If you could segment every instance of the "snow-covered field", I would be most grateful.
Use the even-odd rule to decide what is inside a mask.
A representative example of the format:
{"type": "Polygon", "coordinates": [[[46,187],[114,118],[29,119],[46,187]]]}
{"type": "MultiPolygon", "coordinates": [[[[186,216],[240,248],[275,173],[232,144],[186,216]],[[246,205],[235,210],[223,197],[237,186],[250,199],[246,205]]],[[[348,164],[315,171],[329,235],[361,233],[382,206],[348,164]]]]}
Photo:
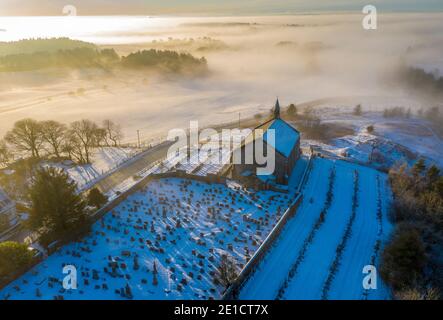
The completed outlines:
{"type": "Polygon", "coordinates": [[[386,175],[372,169],[338,160],[315,158],[308,181],[303,190],[303,200],[294,218],[289,221],[273,248],[269,252],[256,271],[243,287],[240,294],[241,299],[361,299],[365,298],[378,299],[389,298],[389,292],[378,278],[378,289],[365,292],[362,286],[363,276],[363,266],[378,263],[378,253],[375,249],[378,242],[383,243],[390,232],[391,226],[387,219],[387,205],[390,200],[390,193],[386,183],[386,175]],[[331,199],[330,206],[326,206],[330,179],[332,170],[336,173],[332,180],[331,199]],[[356,182],[358,185],[355,217],[351,220],[354,193],[356,182]],[[337,259],[338,246],[342,243],[346,244],[337,259]],[[334,260],[338,260],[338,266],[331,276],[334,260]],[[345,230],[349,227],[350,231],[349,237],[345,237],[345,230]],[[325,213],[323,222],[320,218],[323,208],[325,213]],[[380,203],[380,212],[377,208],[380,203]],[[331,283],[326,286],[327,280],[331,283]]]}
{"type": "Polygon", "coordinates": [[[71,162],[61,163],[46,163],[46,165],[63,169],[73,181],[75,181],[80,189],[84,188],[95,181],[108,172],[112,170],[134,156],[137,152],[137,150],[132,148],[101,147],[93,150],[91,164],[81,165],[76,165],[71,162]]]}
{"type": "Polygon", "coordinates": [[[222,254],[229,254],[236,260],[239,270],[263,240],[292,200],[288,195],[269,191],[257,192],[242,189],[238,184],[229,181],[227,186],[219,184],[209,184],[183,179],[170,178],[152,182],[144,190],[137,192],[93,225],[91,234],[80,241],[65,246],[0,292],[0,298],[21,299],[52,299],[57,296],[67,299],[117,299],[128,298],[128,292],[136,299],[199,299],[220,298],[222,288],[213,284],[213,273],[218,265],[222,254]],[[62,267],[67,264],[74,265],[78,271],[78,290],[65,291],[62,287],[62,267]],[[249,215],[263,223],[247,222],[243,221],[243,215],[249,215]],[[158,273],[158,284],[154,286],[154,262],[158,273]]]}
{"type": "Polygon", "coordinates": [[[355,104],[320,104],[313,108],[313,113],[320,118],[323,124],[335,124],[351,128],[355,131],[355,134],[334,139],[327,144],[316,141],[302,139],[302,146],[314,145],[340,156],[344,155],[356,160],[370,163],[378,167],[389,167],[398,162],[414,163],[420,157],[425,158],[429,164],[435,164],[443,169],[443,143],[442,139],[429,122],[425,120],[411,116],[411,118],[386,118],[382,116],[383,109],[399,106],[412,109],[412,113],[420,107],[412,101],[393,100],[389,103],[380,98],[380,101],[372,99],[354,101],[363,101],[362,105],[363,113],[360,117],[352,114],[355,104]],[[375,128],[372,134],[368,133],[366,129],[371,125],[375,128]]]}

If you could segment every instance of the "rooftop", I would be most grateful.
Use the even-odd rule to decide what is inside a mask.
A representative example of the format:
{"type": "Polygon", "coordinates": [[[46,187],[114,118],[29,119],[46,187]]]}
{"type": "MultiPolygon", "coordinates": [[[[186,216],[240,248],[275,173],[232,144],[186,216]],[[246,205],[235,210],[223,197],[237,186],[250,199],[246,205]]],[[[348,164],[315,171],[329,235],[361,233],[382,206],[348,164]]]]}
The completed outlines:
{"type": "Polygon", "coordinates": [[[289,157],[297,142],[300,138],[300,134],[297,130],[282,119],[278,118],[271,121],[265,124],[264,123],[264,127],[261,126],[256,129],[264,129],[265,131],[263,136],[263,140],[284,156],[289,157]],[[268,139],[268,132],[269,128],[275,130],[275,140],[272,144],[268,139]]]}

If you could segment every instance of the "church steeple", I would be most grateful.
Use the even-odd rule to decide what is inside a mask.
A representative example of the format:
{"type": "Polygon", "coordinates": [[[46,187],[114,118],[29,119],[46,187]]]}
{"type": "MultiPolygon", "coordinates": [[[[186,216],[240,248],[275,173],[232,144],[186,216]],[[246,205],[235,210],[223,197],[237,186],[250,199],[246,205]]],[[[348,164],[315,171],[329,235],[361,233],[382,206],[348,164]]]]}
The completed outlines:
{"type": "Polygon", "coordinates": [[[279,100],[277,97],[276,103],[274,109],[274,119],[279,119],[280,117],[280,107],[279,100]]]}

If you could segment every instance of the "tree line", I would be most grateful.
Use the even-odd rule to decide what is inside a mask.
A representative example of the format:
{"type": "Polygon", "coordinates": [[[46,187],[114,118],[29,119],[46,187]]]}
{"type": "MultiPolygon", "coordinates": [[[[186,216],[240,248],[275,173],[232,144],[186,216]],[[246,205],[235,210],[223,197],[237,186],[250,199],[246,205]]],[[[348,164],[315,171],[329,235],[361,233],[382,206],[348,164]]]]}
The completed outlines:
{"type": "Polygon", "coordinates": [[[443,256],[442,246],[443,238],[441,232],[443,224],[443,177],[440,170],[434,165],[427,167],[425,161],[421,159],[411,167],[404,165],[391,169],[389,173],[389,180],[394,196],[394,200],[391,206],[391,217],[397,225],[390,241],[383,251],[381,263],[381,276],[393,289],[395,297],[401,299],[438,299],[443,289],[443,270],[442,266],[443,256]]]}
{"type": "Polygon", "coordinates": [[[204,57],[197,58],[188,53],[178,53],[174,51],[166,50],[157,50],[153,49],[140,51],[121,57],[112,48],[102,49],[87,47],[81,47],[65,50],[60,50],[53,52],[41,51],[29,53],[24,53],[0,56],[0,72],[9,72],[30,71],[51,68],[69,68],[73,69],[86,68],[99,68],[120,67],[132,69],[149,68],[167,72],[180,73],[191,73],[195,74],[202,73],[207,71],[207,61],[204,57]]]}
{"type": "Polygon", "coordinates": [[[28,118],[17,121],[11,130],[7,132],[3,139],[0,140],[0,165],[7,165],[11,162],[15,155],[24,152],[31,156],[34,159],[40,159],[43,155],[48,156],[52,156],[58,159],[69,159],[81,164],[90,163],[91,159],[91,151],[93,147],[110,146],[117,147],[123,137],[121,126],[110,120],[104,120],[101,126],[94,122],[86,119],[72,122],[68,125],[52,120],[40,121],[28,118]]]}
{"type": "Polygon", "coordinates": [[[145,50],[132,53],[125,57],[122,57],[121,64],[124,67],[133,69],[143,67],[141,68],[153,67],[161,69],[161,70],[170,71],[177,73],[183,73],[191,70],[193,73],[204,72],[207,68],[207,60],[203,57],[199,59],[188,53],[178,53],[174,51],[166,50],[159,50],[151,49],[149,50],[145,50]]]}
{"type": "Polygon", "coordinates": [[[79,68],[86,67],[104,67],[119,61],[119,57],[114,49],[105,49],[101,50],[87,47],[82,47],[65,50],[59,50],[55,52],[48,52],[44,51],[29,53],[14,54],[0,57],[0,71],[6,72],[29,71],[55,67],[79,68]]]}
{"type": "Polygon", "coordinates": [[[3,56],[19,54],[28,54],[38,52],[55,52],[61,50],[68,50],[78,48],[88,48],[95,49],[98,47],[94,44],[78,40],[70,39],[66,37],[61,37],[59,38],[42,38],[24,39],[16,41],[6,42],[0,42],[0,56],[3,56]]]}

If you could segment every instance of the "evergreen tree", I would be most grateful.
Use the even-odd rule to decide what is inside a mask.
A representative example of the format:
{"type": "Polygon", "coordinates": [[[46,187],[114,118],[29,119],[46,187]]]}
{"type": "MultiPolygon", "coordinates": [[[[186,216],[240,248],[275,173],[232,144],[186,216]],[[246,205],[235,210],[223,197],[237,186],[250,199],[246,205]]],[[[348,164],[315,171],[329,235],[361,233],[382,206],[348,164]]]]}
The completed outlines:
{"type": "Polygon", "coordinates": [[[438,180],[434,183],[434,187],[442,199],[443,197],[443,176],[440,176],[438,180]]]}
{"type": "Polygon", "coordinates": [[[426,168],[426,166],[424,160],[425,159],[419,159],[414,165],[412,169],[412,173],[416,176],[420,176],[421,175],[425,172],[426,168]]]}
{"type": "Polygon", "coordinates": [[[434,165],[433,165],[428,169],[427,174],[427,176],[429,184],[431,185],[436,182],[439,178],[440,174],[440,170],[434,165]]]}
{"type": "Polygon", "coordinates": [[[86,213],[85,209],[86,205],[81,196],[77,194],[77,187],[75,183],[69,180],[68,175],[60,170],[53,168],[44,168],[36,171],[33,183],[30,189],[31,206],[29,223],[31,228],[41,234],[43,243],[48,243],[56,239],[59,239],[67,235],[72,231],[81,226],[86,222],[86,213]]]}
{"type": "Polygon", "coordinates": [[[361,104],[359,104],[355,106],[354,111],[354,115],[359,116],[363,115],[362,114],[362,109],[361,104]]]}
{"type": "Polygon", "coordinates": [[[296,116],[297,114],[297,109],[295,105],[296,104],[291,104],[288,106],[287,113],[290,116],[296,116]]]}

